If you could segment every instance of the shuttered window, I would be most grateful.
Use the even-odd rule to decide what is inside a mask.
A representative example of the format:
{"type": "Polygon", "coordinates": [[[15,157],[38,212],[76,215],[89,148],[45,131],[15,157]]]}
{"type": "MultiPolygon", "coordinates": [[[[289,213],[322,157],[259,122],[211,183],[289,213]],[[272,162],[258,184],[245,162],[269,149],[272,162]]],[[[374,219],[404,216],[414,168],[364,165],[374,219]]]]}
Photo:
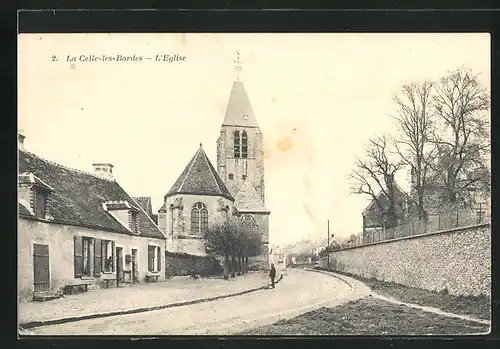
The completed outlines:
{"type": "Polygon", "coordinates": [[[101,244],[102,240],[98,239],[95,239],[94,244],[94,275],[95,277],[99,277],[101,273],[102,263],[102,255],[101,257],[102,252],[102,248],[101,244]]]}
{"type": "MultiPolygon", "coordinates": [[[[95,268],[95,243],[94,239],[89,237],[75,236],[74,239],[74,274],[76,278],[84,276],[94,276],[94,272],[100,273],[95,268]]],[[[99,256],[100,259],[100,253],[99,256]]]]}
{"type": "Polygon", "coordinates": [[[74,274],[75,278],[81,277],[83,273],[83,269],[82,248],[82,237],[78,236],[74,236],[74,274]]]}
{"type": "Polygon", "coordinates": [[[155,247],[153,246],[148,246],[148,271],[153,272],[154,270],[154,259],[155,247]]]}
{"type": "Polygon", "coordinates": [[[161,271],[161,251],[160,247],[154,246],[148,246],[148,271],[151,272],[156,272],[161,271]]]}
{"type": "Polygon", "coordinates": [[[157,271],[161,271],[161,251],[160,247],[156,247],[157,253],[157,271]]]}

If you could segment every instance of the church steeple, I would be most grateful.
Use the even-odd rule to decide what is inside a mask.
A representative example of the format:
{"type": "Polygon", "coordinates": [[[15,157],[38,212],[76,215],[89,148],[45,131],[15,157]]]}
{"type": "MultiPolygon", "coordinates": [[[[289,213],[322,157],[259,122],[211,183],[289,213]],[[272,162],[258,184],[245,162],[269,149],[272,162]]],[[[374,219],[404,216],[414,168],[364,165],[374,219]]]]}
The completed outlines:
{"type": "Polygon", "coordinates": [[[237,59],[234,61],[237,74],[236,81],[234,81],[227,106],[223,123],[222,126],[258,127],[256,119],[243,83],[240,79],[240,72],[242,69],[241,64],[243,63],[240,59],[240,52],[237,50],[237,59]]]}
{"type": "Polygon", "coordinates": [[[237,195],[246,179],[248,178],[263,203],[265,203],[264,186],[263,136],[260,130],[248,96],[242,81],[239,81],[239,72],[241,69],[241,62],[239,56],[239,51],[236,62],[237,80],[233,82],[221,129],[221,134],[217,142],[217,166],[218,172],[233,196],[237,195]]]}

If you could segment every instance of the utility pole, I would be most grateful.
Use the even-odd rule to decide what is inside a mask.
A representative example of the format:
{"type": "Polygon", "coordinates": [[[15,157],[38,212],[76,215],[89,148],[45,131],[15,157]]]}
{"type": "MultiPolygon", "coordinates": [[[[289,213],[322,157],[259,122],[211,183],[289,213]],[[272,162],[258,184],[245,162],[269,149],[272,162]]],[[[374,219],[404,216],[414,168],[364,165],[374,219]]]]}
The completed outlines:
{"type": "Polygon", "coordinates": [[[328,242],[327,249],[327,269],[329,269],[330,265],[330,257],[329,259],[330,253],[330,237],[329,224],[329,220],[327,220],[327,229],[328,239],[327,237],[328,242]]]}

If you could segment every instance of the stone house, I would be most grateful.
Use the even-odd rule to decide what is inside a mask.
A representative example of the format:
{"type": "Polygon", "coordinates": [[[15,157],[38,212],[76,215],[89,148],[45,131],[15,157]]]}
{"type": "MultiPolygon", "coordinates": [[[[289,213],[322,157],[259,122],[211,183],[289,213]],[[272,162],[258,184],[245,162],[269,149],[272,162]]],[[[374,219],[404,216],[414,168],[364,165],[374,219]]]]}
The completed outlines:
{"type": "Polygon", "coordinates": [[[91,174],[54,163],[24,150],[23,141],[24,137],[20,137],[18,156],[18,215],[18,296],[20,300],[55,297],[63,292],[78,288],[115,287],[127,283],[157,281],[164,278],[164,269],[165,236],[144,210],[113,178],[113,166],[109,164],[94,164],[95,173],[91,174]]]}
{"type": "Polygon", "coordinates": [[[148,216],[152,218],[156,225],[158,225],[158,215],[153,213],[152,208],[152,204],[151,197],[134,197],[134,199],[141,207],[148,216]]]}
{"type": "MultiPolygon", "coordinates": [[[[389,208],[390,201],[384,191],[380,191],[376,199],[371,200],[367,207],[366,207],[362,213],[363,225],[363,236],[372,231],[384,230],[388,228],[387,219],[387,212],[389,208]]],[[[395,213],[398,223],[402,222],[408,216],[409,212],[413,210],[413,206],[408,194],[393,181],[393,190],[395,213]]]]}

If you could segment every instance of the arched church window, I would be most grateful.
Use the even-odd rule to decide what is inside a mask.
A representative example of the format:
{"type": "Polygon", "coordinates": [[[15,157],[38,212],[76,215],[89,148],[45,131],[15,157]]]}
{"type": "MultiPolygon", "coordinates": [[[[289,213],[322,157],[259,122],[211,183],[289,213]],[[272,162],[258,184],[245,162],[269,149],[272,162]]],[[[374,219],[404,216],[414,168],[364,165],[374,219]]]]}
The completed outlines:
{"type": "Polygon", "coordinates": [[[234,156],[235,158],[239,158],[240,156],[240,136],[239,131],[235,131],[234,134],[234,156]]]}
{"type": "Polygon", "coordinates": [[[198,202],[193,205],[191,212],[191,234],[196,234],[200,235],[208,230],[208,212],[207,207],[202,203],[198,202]]]}
{"type": "Polygon", "coordinates": [[[241,138],[242,144],[242,149],[241,154],[242,152],[242,158],[247,158],[248,156],[248,140],[246,131],[243,131],[242,134],[241,138]]]}

